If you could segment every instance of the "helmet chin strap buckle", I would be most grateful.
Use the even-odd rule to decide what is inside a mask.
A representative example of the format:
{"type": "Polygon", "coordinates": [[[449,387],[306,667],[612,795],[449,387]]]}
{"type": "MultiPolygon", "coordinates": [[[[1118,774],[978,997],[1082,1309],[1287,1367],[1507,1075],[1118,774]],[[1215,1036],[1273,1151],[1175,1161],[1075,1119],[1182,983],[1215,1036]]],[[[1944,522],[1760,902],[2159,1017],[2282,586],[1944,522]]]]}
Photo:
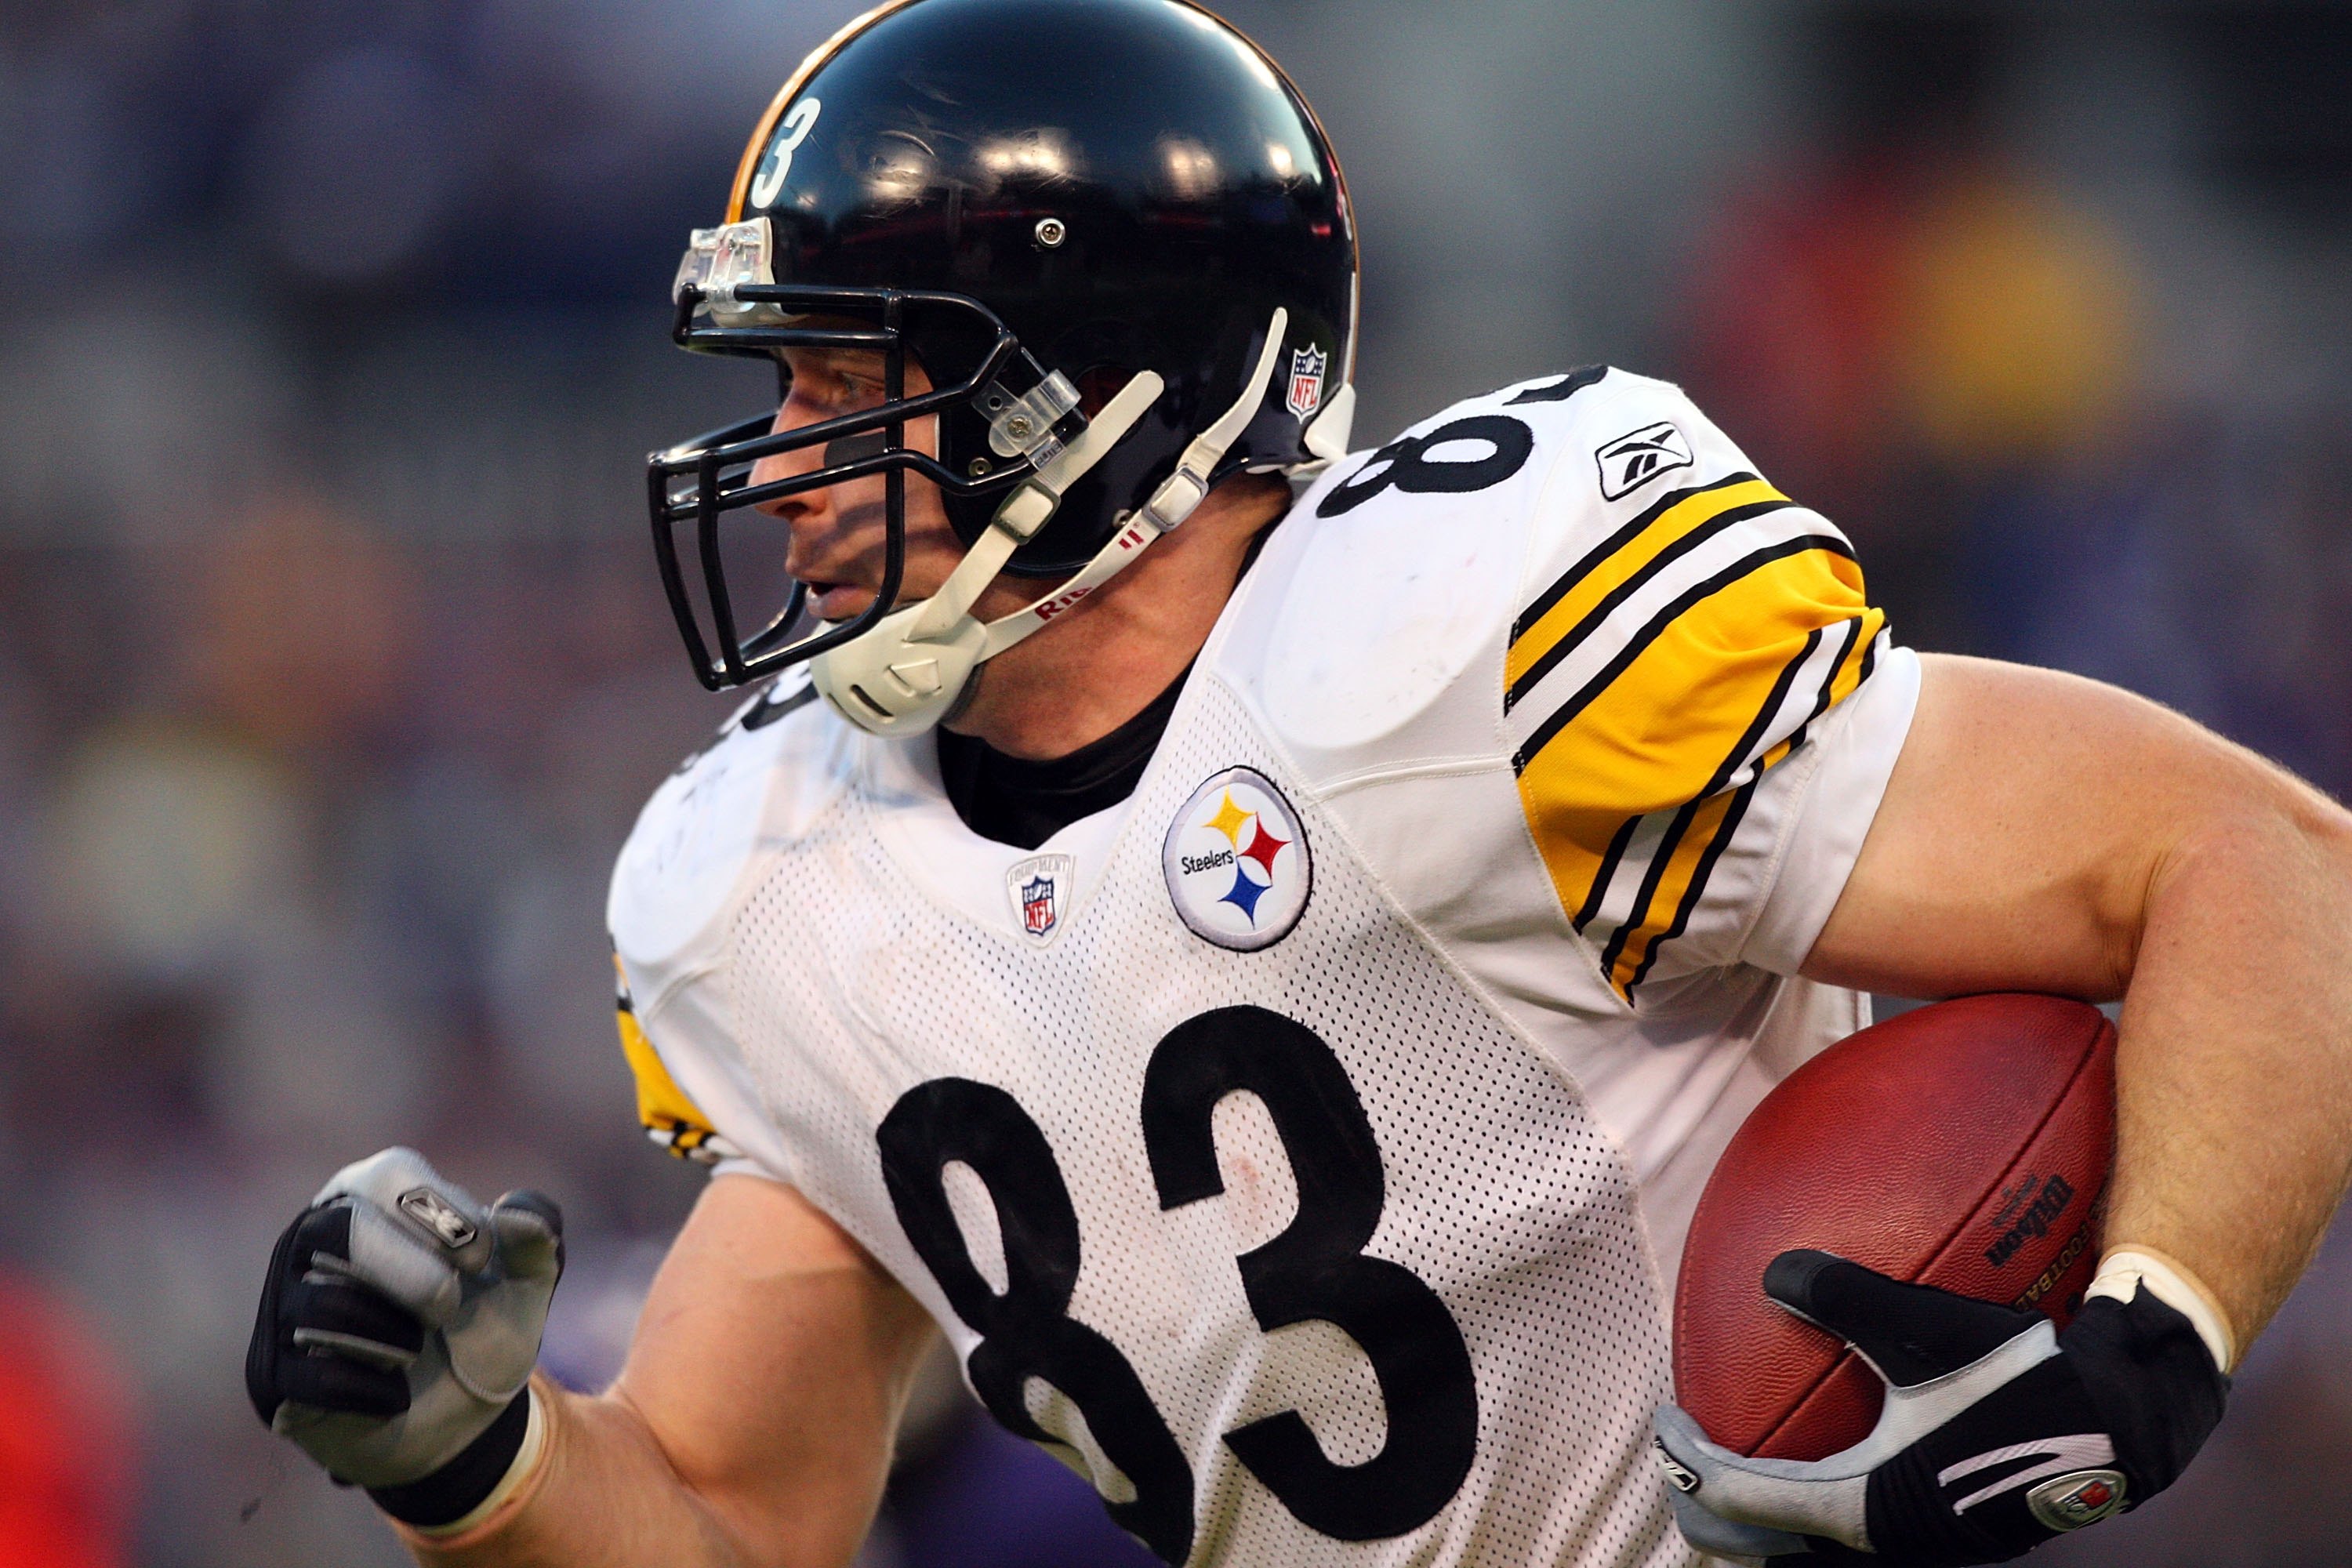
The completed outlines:
{"type": "Polygon", "coordinates": [[[1110,541],[1078,574],[1055,591],[990,624],[971,616],[970,609],[1019,547],[1049,522],[1064,493],[1140,420],[1165,389],[1158,374],[1145,370],[1128,382],[1075,440],[1009,494],[992,521],[933,596],[892,612],[868,632],[811,660],[813,683],[835,709],[857,727],[883,736],[912,736],[930,730],[952,710],[979,664],[1015,645],[1088,596],[1133,562],[1150,542],[1185,521],[1210,493],[1208,479],[1261,407],[1283,349],[1289,315],[1280,307],[1273,312],[1261,358],[1235,403],[1187,447],[1172,473],[1137,512],[1120,520],[1110,541]]]}
{"type": "Polygon", "coordinates": [[[993,383],[982,395],[982,412],[990,414],[989,438],[992,450],[1001,458],[1031,458],[1042,468],[1060,453],[1061,445],[1053,433],[1059,421],[1080,406],[1081,397],[1076,388],[1061,371],[1055,371],[1045,377],[1032,392],[1016,397],[1001,382],[993,383]]]}
{"type": "Polygon", "coordinates": [[[1139,515],[1160,533],[1171,532],[1180,526],[1205,499],[1211,487],[1206,476],[1194,471],[1181,460],[1176,471],[1150,498],[1139,515]]]}

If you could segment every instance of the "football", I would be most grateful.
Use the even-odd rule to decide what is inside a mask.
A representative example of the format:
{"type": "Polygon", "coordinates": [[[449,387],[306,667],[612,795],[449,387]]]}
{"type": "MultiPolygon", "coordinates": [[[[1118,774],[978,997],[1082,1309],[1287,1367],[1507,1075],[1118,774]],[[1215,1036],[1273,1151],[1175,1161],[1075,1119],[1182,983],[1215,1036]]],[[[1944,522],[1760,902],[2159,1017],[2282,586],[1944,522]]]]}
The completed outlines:
{"type": "Polygon", "coordinates": [[[1921,1007],[1846,1037],[1793,1073],[1759,1105],[1736,1134],[1706,1187],[1686,1238],[1675,1299],[1672,1352],[1677,1400],[1718,1444],[1748,1456],[1821,1459],[1867,1436],[1883,1404],[1880,1379],[1835,1337],[1788,1313],[1762,1294],[1761,1277],[1773,1257],[1795,1247],[1825,1249],[1896,1278],[2045,1312],[2063,1325],[2092,1279],[2114,1134],[2114,1026],[2095,1006],[2040,994],[1985,994],[1921,1007]]]}

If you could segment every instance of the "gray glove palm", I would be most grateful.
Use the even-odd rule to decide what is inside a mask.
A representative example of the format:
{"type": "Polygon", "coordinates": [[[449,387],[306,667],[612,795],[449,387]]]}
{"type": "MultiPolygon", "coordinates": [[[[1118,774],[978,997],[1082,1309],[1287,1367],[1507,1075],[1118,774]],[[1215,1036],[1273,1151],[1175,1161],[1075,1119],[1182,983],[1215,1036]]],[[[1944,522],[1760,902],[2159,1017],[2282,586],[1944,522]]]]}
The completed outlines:
{"type": "Polygon", "coordinates": [[[341,1480],[374,1489],[405,1487],[442,1468],[483,1434],[521,1394],[537,1358],[549,1304],[562,1267],[562,1218],[553,1203],[534,1192],[511,1192],[486,1210],[411,1150],[394,1147],[347,1167],[327,1184],[278,1244],[247,1363],[247,1390],[261,1417],[341,1480]]]}

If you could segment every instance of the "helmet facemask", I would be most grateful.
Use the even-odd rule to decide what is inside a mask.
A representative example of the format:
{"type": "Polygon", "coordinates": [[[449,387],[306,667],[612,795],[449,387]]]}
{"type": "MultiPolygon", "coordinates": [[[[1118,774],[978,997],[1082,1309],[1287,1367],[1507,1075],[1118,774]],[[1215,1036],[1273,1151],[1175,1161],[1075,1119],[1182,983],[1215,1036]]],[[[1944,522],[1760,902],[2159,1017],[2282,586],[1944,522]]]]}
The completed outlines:
{"type": "Polygon", "coordinates": [[[741,684],[813,658],[865,634],[888,614],[902,587],[907,547],[906,474],[912,469],[938,487],[944,502],[988,510],[1060,453],[1089,426],[1067,377],[1044,372],[984,304],[957,294],[773,283],[766,278],[764,219],[696,233],[677,283],[673,340],[689,350],[769,358],[788,348],[866,351],[879,355],[884,392],[877,405],[793,429],[774,431],[772,411],[700,435],[648,458],[648,501],[661,579],[698,680],[709,690],[741,684]],[[747,635],[730,574],[726,519],[761,505],[877,474],[886,480],[884,578],[872,605],[846,623],[808,626],[806,584],[794,583],[781,608],[762,613],[747,635]],[[808,472],[754,486],[751,477],[760,459],[816,447],[826,458],[808,472]],[[928,417],[938,418],[942,458],[907,446],[906,425],[928,417]],[[935,386],[911,398],[905,394],[908,354],[916,351],[935,386]],[[908,324],[910,314],[929,318],[919,344],[908,324]],[[952,468],[959,447],[982,447],[952,468]]]}
{"type": "Polygon", "coordinates": [[[858,726],[887,736],[923,732],[953,710],[979,664],[1013,646],[1092,595],[1205,500],[1224,457],[1265,400],[1286,339],[1287,311],[1275,310],[1256,364],[1234,404],[1192,440],[1143,506],[1118,518],[1111,539],[1066,583],[1012,614],[984,624],[970,613],[982,593],[1053,519],[1064,497],[1160,402],[1166,384],[1155,371],[1138,372],[1089,419],[1066,375],[1043,372],[980,303],[954,296],[740,283],[720,293],[687,279],[677,296],[680,342],[700,331],[725,332],[727,351],[772,353],[786,348],[872,350],[883,353],[883,400],[876,406],[780,433],[755,418],[655,456],[649,468],[656,544],[674,611],[705,684],[714,689],[806,660],[821,692],[858,726]],[[886,478],[884,576],[871,605],[852,619],[794,637],[804,618],[807,585],[795,581],[784,609],[747,638],[738,634],[719,524],[727,513],[878,473],[886,478]],[[991,521],[934,595],[898,607],[907,553],[905,477],[909,468],[962,499],[1002,492],[991,521]],[[977,369],[949,387],[907,396],[905,313],[909,305],[961,307],[996,326],[977,369]],[[905,444],[908,422],[963,409],[982,416],[999,464],[960,479],[940,461],[905,444]],[[756,462],[823,444],[828,459],[808,473],[761,484],[750,482],[756,462]],[[677,530],[692,522],[713,637],[704,640],[677,547],[677,530]],[[878,329],[800,324],[806,314],[866,306],[878,312],[878,329]],[[724,311],[740,324],[697,330],[694,316],[724,311]],[[772,310],[773,322],[744,319],[772,310]]]}

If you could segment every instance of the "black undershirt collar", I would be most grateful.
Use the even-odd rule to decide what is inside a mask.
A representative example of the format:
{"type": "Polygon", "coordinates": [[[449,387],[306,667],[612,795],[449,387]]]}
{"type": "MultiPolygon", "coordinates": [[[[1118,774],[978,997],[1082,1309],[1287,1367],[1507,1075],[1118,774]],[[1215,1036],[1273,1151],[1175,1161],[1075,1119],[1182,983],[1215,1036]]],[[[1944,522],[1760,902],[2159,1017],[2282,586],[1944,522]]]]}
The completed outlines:
{"type": "Polygon", "coordinates": [[[1108,734],[1063,757],[1034,762],[1011,756],[977,739],[942,729],[936,731],[940,769],[945,793],[964,824],[974,833],[996,842],[1033,850],[1067,825],[1114,805],[1130,796],[1156,750],[1190,674],[1189,668],[1143,710],[1108,734]]]}

